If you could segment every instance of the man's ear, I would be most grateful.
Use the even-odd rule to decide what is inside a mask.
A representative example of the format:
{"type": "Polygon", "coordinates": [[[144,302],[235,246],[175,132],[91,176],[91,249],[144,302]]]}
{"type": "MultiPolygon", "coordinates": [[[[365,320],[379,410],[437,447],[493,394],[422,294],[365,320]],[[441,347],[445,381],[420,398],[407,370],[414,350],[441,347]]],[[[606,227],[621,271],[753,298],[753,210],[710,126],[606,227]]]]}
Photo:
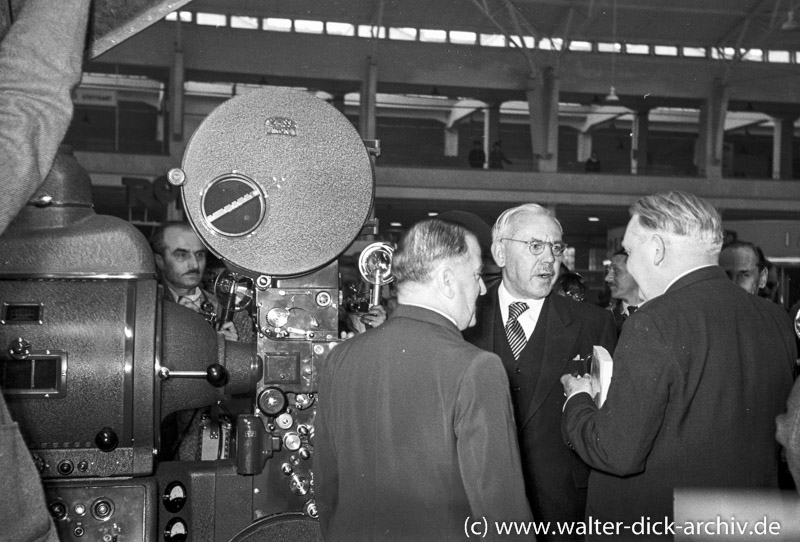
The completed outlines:
{"type": "Polygon", "coordinates": [[[769,273],[767,268],[763,268],[759,274],[758,287],[760,289],[764,288],[766,285],[768,278],[768,273],[769,273]]]}
{"type": "Polygon", "coordinates": [[[456,277],[451,267],[445,265],[438,268],[436,272],[436,279],[439,290],[447,299],[454,299],[458,286],[456,283],[456,277]]]}
{"type": "Polygon", "coordinates": [[[155,255],[154,253],[155,263],[156,266],[159,271],[163,271],[164,265],[165,265],[163,256],[160,254],[156,253],[155,255]]]}
{"type": "Polygon", "coordinates": [[[505,245],[500,241],[494,241],[491,246],[491,253],[498,267],[505,267],[505,245]]]}
{"type": "Polygon", "coordinates": [[[653,262],[655,266],[660,265],[663,261],[665,257],[666,244],[665,244],[664,240],[660,235],[654,234],[651,239],[654,244],[654,249],[653,262]]]}

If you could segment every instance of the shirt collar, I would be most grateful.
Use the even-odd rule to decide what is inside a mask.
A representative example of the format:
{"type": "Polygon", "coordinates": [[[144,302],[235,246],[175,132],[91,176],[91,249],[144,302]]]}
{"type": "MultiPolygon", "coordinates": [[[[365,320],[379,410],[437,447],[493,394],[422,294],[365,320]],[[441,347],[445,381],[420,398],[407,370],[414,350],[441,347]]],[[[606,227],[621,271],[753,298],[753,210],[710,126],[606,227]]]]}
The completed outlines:
{"type": "Polygon", "coordinates": [[[546,298],[538,299],[518,299],[512,296],[505,286],[504,281],[502,281],[498,288],[498,303],[500,307],[503,322],[507,322],[509,305],[513,302],[517,301],[526,303],[531,309],[535,309],[530,314],[539,314],[546,298]]]}
{"type": "Polygon", "coordinates": [[[173,296],[176,301],[177,301],[182,297],[186,298],[193,302],[199,301],[201,294],[201,290],[199,287],[195,287],[194,293],[187,295],[181,296],[173,289],[171,285],[165,282],[165,284],[173,296]]]}

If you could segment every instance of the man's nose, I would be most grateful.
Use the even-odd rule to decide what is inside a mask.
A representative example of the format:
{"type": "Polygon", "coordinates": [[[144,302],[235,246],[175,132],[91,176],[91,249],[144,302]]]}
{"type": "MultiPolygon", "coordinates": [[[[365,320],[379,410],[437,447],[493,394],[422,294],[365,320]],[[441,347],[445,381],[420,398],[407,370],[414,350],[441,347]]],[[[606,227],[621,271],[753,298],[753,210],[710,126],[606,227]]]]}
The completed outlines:
{"type": "Polygon", "coordinates": [[[543,259],[550,261],[555,261],[556,257],[553,250],[553,245],[547,242],[543,251],[541,255],[543,259]]]}

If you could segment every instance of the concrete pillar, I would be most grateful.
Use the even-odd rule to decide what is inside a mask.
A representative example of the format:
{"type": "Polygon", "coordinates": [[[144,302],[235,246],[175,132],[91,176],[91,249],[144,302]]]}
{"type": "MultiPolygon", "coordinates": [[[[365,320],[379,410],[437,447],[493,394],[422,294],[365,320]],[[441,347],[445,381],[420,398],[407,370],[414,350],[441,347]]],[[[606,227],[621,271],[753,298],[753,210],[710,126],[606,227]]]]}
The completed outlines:
{"type": "Polygon", "coordinates": [[[728,94],[727,87],[716,77],[712,83],[710,95],[701,108],[699,138],[699,145],[698,168],[700,175],[710,179],[722,179],[722,159],[724,132],[728,101],[728,94]]]}
{"type": "Polygon", "coordinates": [[[591,132],[578,132],[577,149],[577,160],[579,163],[583,163],[590,158],[592,152],[593,140],[591,132]]]}
{"type": "Polygon", "coordinates": [[[552,67],[546,67],[539,78],[529,77],[527,85],[526,95],[529,109],[529,116],[534,164],[534,170],[544,172],[556,172],[558,161],[558,112],[559,80],[552,67]]]}
{"type": "Polygon", "coordinates": [[[500,102],[490,102],[484,112],[484,151],[486,154],[488,160],[489,153],[494,143],[500,139],[500,102]]]}
{"type": "Polygon", "coordinates": [[[371,140],[376,139],[376,107],[377,85],[377,75],[378,67],[371,57],[366,57],[365,76],[361,86],[359,128],[362,139],[371,140]]]}
{"type": "Polygon", "coordinates": [[[173,55],[173,62],[170,70],[169,93],[169,117],[171,141],[178,142],[182,142],[184,134],[184,85],[185,79],[184,52],[177,47],[173,55]]]}
{"type": "Polygon", "coordinates": [[[793,176],[792,157],[793,145],[795,116],[773,117],[774,122],[773,143],[772,170],[772,178],[777,180],[782,179],[791,179],[793,176]]]}
{"type": "Polygon", "coordinates": [[[636,174],[646,171],[647,144],[647,140],[649,128],[649,110],[645,110],[636,112],[632,125],[631,158],[631,173],[636,174]]]}
{"type": "Polygon", "coordinates": [[[459,132],[457,128],[445,128],[444,133],[444,155],[447,157],[458,157],[459,137],[459,132]]]}

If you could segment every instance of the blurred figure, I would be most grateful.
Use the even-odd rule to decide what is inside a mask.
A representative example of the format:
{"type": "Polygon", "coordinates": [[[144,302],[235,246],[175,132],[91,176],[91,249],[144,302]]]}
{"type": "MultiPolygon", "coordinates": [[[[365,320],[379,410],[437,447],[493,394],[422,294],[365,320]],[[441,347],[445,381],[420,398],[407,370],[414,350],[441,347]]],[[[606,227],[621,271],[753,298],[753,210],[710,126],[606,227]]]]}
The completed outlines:
{"type": "Polygon", "coordinates": [[[505,155],[502,149],[501,141],[496,141],[493,146],[489,154],[489,169],[502,169],[504,168],[503,164],[505,163],[512,166],[512,163],[505,155]]]}
{"type": "Polygon", "coordinates": [[[624,249],[620,249],[612,255],[605,281],[609,288],[611,297],[614,302],[610,308],[614,317],[619,333],[621,333],[623,325],[627,318],[637,310],[642,301],[640,297],[638,285],[627,269],[628,256],[624,249]]]}
{"type": "MultiPolygon", "coordinates": [[[[375,540],[463,540],[465,520],[469,517],[489,521],[524,521],[532,519],[525,495],[507,379],[499,358],[464,341],[459,331],[475,323],[476,298],[486,291],[480,276],[481,258],[478,240],[463,227],[440,220],[426,220],[413,226],[402,238],[393,260],[399,304],[385,324],[338,344],[328,355],[320,379],[314,455],[316,497],[322,534],[326,541],[375,540]]],[[[490,528],[485,537],[496,540],[500,535],[490,528]]]]}
{"type": "Polygon", "coordinates": [[[765,258],[764,259],[766,263],[767,275],[766,285],[759,289],[758,295],[776,303],[782,304],[783,302],[780,289],[779,270],[777,266],[765,258]]]}
{"type": "Polygon", "coordinates": [[[720,215],[708,202],[688,193],[670,192],[643,197],[632,206],[623,245],[628,255],[627,268],[638,284],[644,303],[628,320],[614,354],[614,373],[605,403],[598,409],[593,398],[592,379],[566,374],[561,378],[567,397],[562,420],[563,437],[593,469],[590,479],[587,507],[595,521],[620,521],[629,526],[644,517],[672,520],[675,488],[778,488],[779,451],[774,435],[774,419],[783,409],[792,384],[795,346],[786,314],[780,307],[747,293],[729,281],[718,264],[723,235],[720,215]]]}
{"type": "Polygon", "coordinates": [[[747,292],[756,295],[760,289],[766,285],[768,273],[766,267],[766,262],[759,248],[751,243],[737,240],[723,246],[719,258],[719,263],[730,279],[747,292]]]}
{"type": "Polygon", "coordinates": [[[584,278],[580,274],[572,272],[567,272],[560,275],[554,287],[555,293],[562,296],[571,298],[577,301],[584,301],[585,299],[587,290],[584,278]]]}
{"type": "Polygon", "coordinates": [[[501,278],[501,274],[500,269],[495,262],[491,250],[492,238],[491,227],[481,218],[477,215],[469,212],[458,210],[451,210],[440,213],[436,218],[463,226],[477,237],[481,248],[483,266],[481,274],[487,289],[499,282],[501,278]]]}
{"type": "MultiPolygon", "coordinates": [[[[24,3],[8,3],[8,14],[16,13],[18,17],[11,25],[0,46],[0,123],[3,131],[0,140],[0,184],[3,188],[3,195],[0,199],[0,235],[45,179],[52,166],[59,146],[67,130],[73,111],[71,92],[80,82],[90,0],[29,0],[24,3]],[[14,5],[23,9],[14,11],[14,5]]],[[[16,542],[58,542],[59,537],[47,508],[39,474],[16,423],[7,408],[4,398],[0,395],[0,515],[3,519],[0,538],[16,542]]]]}
{"type": "Polygon", "coordinates": [[[601,172],[601,164],[599,160],[596,152],[592,152],[590,156],[585,163],[585,172],[601,172]]]}
{"type": "Polygon", "coordinates": [[[468,162],[472,168],[484,168],[486,160],[486,155],[483,146],[482,142],[479,140],[474,140],[473,146],[468,155],[468,162]]]}

